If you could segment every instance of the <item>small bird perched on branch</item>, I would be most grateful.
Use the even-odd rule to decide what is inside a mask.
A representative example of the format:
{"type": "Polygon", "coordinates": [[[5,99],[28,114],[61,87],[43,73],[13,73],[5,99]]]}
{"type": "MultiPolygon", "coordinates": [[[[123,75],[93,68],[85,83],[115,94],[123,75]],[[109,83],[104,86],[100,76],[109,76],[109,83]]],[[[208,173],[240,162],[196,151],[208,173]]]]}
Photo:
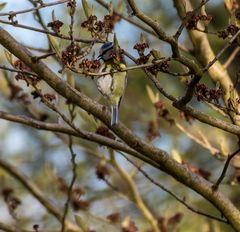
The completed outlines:
{"type": "Polygon", "coordinates": [[[127,75],[126,71],[120,71],[126,68],[126,66],[122,58],[121,54],[121,50],[118,45],[118,44],[115,38],[114,43],[110,42],[103,44],[100,50],[98,58],[103,60],[103,63],[100,68],[100,72],[109,72],[109,74],[98,77],[97,81],[97,85],[98,89],[101,93],[108,101],[111,107],[112,116],[111,119],[111,126],[118,123],[119,113],[119,107],[123,94],[124,94],[127,80],[127,75]],[[114,71],[119,70],[119,73],[114,71]]]}

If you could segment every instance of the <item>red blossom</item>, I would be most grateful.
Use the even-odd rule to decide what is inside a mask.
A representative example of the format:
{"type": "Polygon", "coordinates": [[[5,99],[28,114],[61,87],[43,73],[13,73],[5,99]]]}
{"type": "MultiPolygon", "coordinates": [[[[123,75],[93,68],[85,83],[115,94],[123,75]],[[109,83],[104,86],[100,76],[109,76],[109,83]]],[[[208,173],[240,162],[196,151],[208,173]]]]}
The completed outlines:
{"type": "Polygon", "coordinates": [[[95,169],[96,177],[97,175],[98,179],[103,180],[107,177],[105,176],[108,176],[110,173],[105,163],[104,164],[100,162],[100,163],[97,164],[95,169]]]}

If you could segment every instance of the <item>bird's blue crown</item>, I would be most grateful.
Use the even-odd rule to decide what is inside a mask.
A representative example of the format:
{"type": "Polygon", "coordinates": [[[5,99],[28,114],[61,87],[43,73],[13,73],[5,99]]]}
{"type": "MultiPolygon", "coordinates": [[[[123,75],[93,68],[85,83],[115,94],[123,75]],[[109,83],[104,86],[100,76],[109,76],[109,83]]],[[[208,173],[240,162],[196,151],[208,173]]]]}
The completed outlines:
{"type": "Polygon", "coordinates": [[[112,47],[113,45],[113,43],[111,42],[107,42],[103,44],[101,48],[102,51],[103,49],[103,51],[108,49],[112,47]]]}

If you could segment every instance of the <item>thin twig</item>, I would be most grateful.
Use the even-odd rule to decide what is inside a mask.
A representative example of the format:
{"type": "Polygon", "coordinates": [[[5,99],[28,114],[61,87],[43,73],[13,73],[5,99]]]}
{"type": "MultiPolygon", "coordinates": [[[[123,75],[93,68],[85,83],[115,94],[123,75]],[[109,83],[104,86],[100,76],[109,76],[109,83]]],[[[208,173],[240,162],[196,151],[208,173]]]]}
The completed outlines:
{"type": "Polygon", "coordinates": [[[5,161],[1,159],[0,160],[0,167],[2,168],[12,176],[16,179],[34,196],[35,196],[38,201],[53,215],[60,221],[61,221],[62,216],[60,211],[48,201],[46,197],[36,185],[29,179],[21,173],[18,170],[18,169],[5,161]]]}
{"type": "Polygon", "coordinates": [[[12,11],[4,13],[0,13],[0,16],[15,16],[19,14],[22,14],[30,12],[43,8],[57,5],[65,3],[69,1],[70,0],[62,0],[60,1],[54,2],[46,4],[41,4],[38,6],[31,8],[23,10],[17,11],[12,11]]]}
{"type": "Polygon", "coordinates": [[[223,65],[224,68],[227,69],[231,63],[232,63],[235,58],[239,53],[240,49],[240,47],[235,48],[234,50],[223,65]]]}
{"type": "Polygon", "coordinates": [[[67,215],[69,207],[70,202],[71,200],[71,196],[74,184],[76,180],[77,176],[76,170],[77,166],[75,159],[76,158],[76,154],[74,152],[73,147],[73,143],[72,138],[73,137],[69,136],[69,147],[68,145],[70,152],[71,156],[72,170],[72,177],[71,182],[68,189],[67,198],[65,205],[62,219],[61,223],[62,225],[61,232],[64,232],[65,230],[65,222],[67,215]]]}
{"type": "Polygon", "coordinates": [[[186,202],[185,198],[182,199],[179,197],[174,193],[165,187],[161,184],[157,182],[152,178],[140,167],[136,164],[124,154],[123,153],[119,151],[119,153],[135,167],[152,183],[166,192],[173,197],[187,208],[193,212],[195,213],[206,217],[212,219],[228,224],[230,223],[227,220],[211,215],[194,208],[186,202]]]}
{"type": "Polygon", "coordinates": [[[190,12],[187,13],[185,17],[182,21],[182,22],[174,36],[175,39],[178,39],[187,23],[196,12],[201,9],[201,7],[205,5],[209,0],[204,0],[206,1],[202,1],[197,8],[196,8],[190,12]]]}
{"type": "Polygon", "coordinates": [[[151,225],[154,232],[160,232],[159,228],[158,227],[157,221],[153,214],[152,213],[148,208],[144,202],[141,196],[133,179],[124,169],[122,169],[120,165],[116,162],[114,151],[111,149],[109,149],[109,151],[111,158],[111,163],[112,165],[116,170],[122,178],[127,184],[129,188],[131,194],[131,198],[132,200],[136,205],[142,213],[143,215],[150,224],[151,225]]]}
{"type": "Polygon", "coordinates": [[[68,7],[70,7],[70,11],[69,15],[70,13],[70,18],[71,20],[69,26],[69,35],[72,42],[74,41],[74,36],[73,38],[74,29],[73,31],[74,25],[74,16],[76,8],[76,0],[71,0],[71,5],[73,5],[68,7]]]}
{"type": "Polygon", "coordinates": [[[172,36],[168,36],[162,28],[161,30],[161,28],[158,22],[157,22],[148,16],[143,13],[139,8],[135,1],[136,0],[127,0],[127,1],[133,12],[133,16],[134,15],[147,25],[151,27],[158,37],[161,40],[170,44],[172,49],[173,57],[178,57],[180,56],[177,42],[172,36]]]}
{"type": "Polygon", "coordinates": [[[236,151],[229,155],[228,156],[228,157],[225,163],[224,167],[220,176],[216,182],[212,187],[214,191],[218,189],[218,188],[225,176],[229,165],[231,160],[240,152],[240,148],[239,147],[236,151]]]}
{"type": "MultiPolygon", "coordinates": [[[[21,28],[25,29],[30,30],[41,33],[52,35],[52,36],[67,40],[71,40],[72,39],[68,36],[61,35],[54,32],[52,32],[48,30],[36,28],[21,24],[15,24],[11,22],[3,20],[0,20],[0,23],[7,24],[12,26],[21,28]]],[[[88,39],[74,38],[74,41],[78,42],[87,43],[92,43],[94,42],[99,43],[103,43],[103,41],[95,39],[88,39]]]]}
{"type": "Polygon", "coordinates": [[[203,68],[203,72],[209,71],[208,70],[221,56],[232,44],[236,38],[240,35],[240,30],[238,30],[238,31],[229,41],[218,53],[213,60],[208,63],[206,67],[203,68]]]}
{"type": "Polygon", "coordinates": [[[0,69],[8,71],[13,72],[24,74],[33,76],[37,77],[39,76],[35,73],[27,71],[24,71],[16,69],[10,68],[6,66],[2,65],[0,65],[0,69]]]}
{"type": "MultiPolygon", "coordinates": [[[[11,225],[8,225],[4,223],[0,222],[0,230],[6,232],[16,232],[16,228],[11,225]]],[[[40,231],[49,232],[59,232],[59,230],[47,229],[42,230],[40,231]]],[[[29,230],[21,229],[21,232],[36,232],[36,230],[29,230]]]]}
{"type": "MultiPolygon", "coordinates": [[[[0,112],[0,118],[3,119],[14,122],[29,126],[37,129],[49,131],[53,132],[57,132],[77,137],[94,142],[98,144],[122,151],[140,158],[141,155],[139,154],[124,143],[114,140],[108,138],[104,136],[98,135],[98,134],[81,130],[81,133],[75,132],[77,131],[68,126],[62,125],[55,123],[50,123],[44,122],[30,118],[26,116],[20,115],[16,115],[1,111],[0,112]]],[[[156,164],[151,164],[156,167],[156,164]]],[[[147,162],[146,158],[145,161],[147,162]]],[[[144,157],[141,158],[144,159],[144,157]]]]}
{"type": "MultiPolygon", "coordinates": [[[[69,206],[71,199],[73,188],[75,182],[77,177],[76,168],[77,170],[76,158],[76,154],[74,153],[73,146],[73,140],[72,136],[69,136],[69,142],[68,147],[71,155],[72,171],[72,177],[68,190],[67,195],[67,199],[65,203],[64,211],[62,221],[62,225],[61,232],[64,232],[65,230],[65,222],[67,215],[69,207],[69,206]]],[[[69,110],[70,118],[71,116],[70,122],[73,123],[74,119],[75,115],[74,117],[75,106],[73,105],[69,105],[69,110]]]]}
{"type": "Polygon", "coordinates": [[[177,128],[181,131],[189,138],[196,143],[200,145],[204,148],[208,150],[212,155],[215,155],[220,153],[220,151],[211,145],[208,141],[206,143],[206,140],[204,141],[199,138],[187,129],[185,128],[180,124],[176,122],[174,123],[177,128]]]}
{"type": "MultiPolygon", "coordinates": [[[[113,73],[123,72],[133,70],[145,68],[149,68],[167,61],[175,60],[171,58],[165,58],[163,57],[153,62],[139,65],[131,66],[117,70],[108,71],[104,72],[99,72],[101,73],[95,72],[79,71],[79,70],[69,66],[68,68],[72,71],[79,74],[83,74],[87,76],[102,76],[107,75],[113,73]]],[[[174,76],[189,76],[190,74],[189,72],[185,73],[175,73],[168,71],[161,70],[160,72],[161,72],[174,76]]],[[[125,51],[124,53],[126,54],[125,51]]]]}
{"type": "MultiPolygon", "coordinates": [[[[124,15],[120,13],[115,10],[114,9],[114,14],[115,14],[131,24],[139,28],[149,34],[155,37],[158,37],[156,33],[151,29],[135,21],[130,17],[124,16],[124,15]]],[[[110,5],[102,0],[96,0],[96,2],[97,2],[106,9],[109,10],[110,10],[109,6],[110,5]]],[[[179,44],[178,46],[181,50],[185,52],[189,52],[189,49],[184,46],[185,45],[179,44]]]]}
{"type": "Polygon", "coordinates": [[[213,60],[208,63],[208,65],[202,69],[202,72],[200,72],[194,75],[194,77],[193,77],[188,85],[187,91],[186,91],[185,95],[175,102],[174,103],[175,106],[180,106],[180,107],[187,104],[192,99],[194,92],[195,86],[197,85],[204,73],[205,72],[209,70],[209,69],[221,56],[232,44],[237,37],[239,36],[240,32],[240,30],[239,30],[218,53],[214,58],[213,60]]]}
{"type": "Polygon", "coordinates": [[[53,56],[56,55],[56,52],[52,52],[45,54],[41,56],[36,56],[32,57],[33,62],[36,62],[42,59],[45,59],[49,57],[49,56],[53,56]]]}

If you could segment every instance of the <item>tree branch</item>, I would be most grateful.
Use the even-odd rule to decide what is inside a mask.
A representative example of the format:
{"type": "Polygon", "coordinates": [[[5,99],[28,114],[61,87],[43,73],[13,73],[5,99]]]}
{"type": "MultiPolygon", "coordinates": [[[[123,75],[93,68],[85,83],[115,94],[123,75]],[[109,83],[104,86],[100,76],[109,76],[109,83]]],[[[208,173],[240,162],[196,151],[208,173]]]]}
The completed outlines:
{"type": "Polygon", "coordinates": [[[217,181],[213,186],[214,191],[215,190],[219,188],[218,187],[221,183],[225,176],[229,165],[232,159],[240,152],[240,148],[237,149],[237,150],[230,155],[228,155],[228,157],[225,163],[224,167],[220,176],[217,181]]]}
{"type": "MultiPolygon", "coordinates": [[[[16,179],[33,195],[49,212],[50,213],[56,217],[56,219],[60,221],[61,223],[62,216],[61,211],[56,208],[55,206],[50,203],[38,187],[32,182],[28,178],[18,171],[18,169],[7,162],[1,159],[0,160],[0,167],[6,171],[9,174],[16,179]]],[[[67,220],[66,224],[68,228],[76,229],[76,226],[75,226],[68,221],[67,220]]]]}
{"type": "Polygon", "coordinates": [[[113,126],[110,125],[110,113],[102,108],[103,107],[87,97],[82,93],[77,91],[60,78],[45,65],[41,60],[36,63],[33,63],[31,58],[32,56],[30,52],[16,41],[10,34],[0,27],[0,43],[13,54],[21,60],[43,79],[54,89],[60,94],[66,98],[72,103],[77,105],[93,115],[99,119],[115,132],[124,142],[137,151],[142,154],[142,158],[147,156],[148,162],[152,160],[159,169],[165,172],[200,194],[212,203],[215,207],[219,209],[235,230],[240,231],[240,213],[237,208],[233,205],[229,199],[224,196],[221,192],[217,191],[213,192],[211,183],[196,174],[191,172],[185,167],[174,160],[164,151],[156,148],[147,143],[142,140],[121,123],[113,126]]]}
{"type": "Polygon", "coordinates": [[[40,5],[32,8],[31,8],[23,10],[17,11],[12,11],[5,13],[0,13],[0,16],[15,16],[19,14],[22,14],[30,12],[41,9],[42,8],[44,8],[57,5],[65,3],[69,1],[70,0],[62,0],[58,1],[46,4],[42,3],[44,4],[38,4],[40,5]]]}
{"type": "Polygon", "coordinates": [[[136,167],[138,171],[144,175],[148,180],[156,186],[163,190],[165,192],[166,192],[182,204],[191,211],[195,213],[206,217],[211,219],[215,220],[225,223],[229,224],[227,223],[229,222],[224,219],[208,214],[195,208],[188,204],[184,198],[182,199],[179,197],[174,193],[165,187],[161,184],[156,181],[151,177],[139,166],[125,155],[121,152],[119,152],[121,155],[135,167],[136,167]]]}
{"type": "MultiPolygon", "coordinates": [[[[34,27],[29,26],[21,24],[15,24],[11,22],[3,20],[0,20],[0,23],[10,25],[14,27],[22,28],[24,29],[33,31],[49,35],[62,39],[67,40],[71,40],[71,38],[69,36],[61,35],[51,31],[43,29],[41,29],[34,27]]],[[[87,43],[91,43],[95,42],[102,43],[104,42],[96,39],[88,39],[74,38],[74,41],[78,42],[87,43]]]]}

